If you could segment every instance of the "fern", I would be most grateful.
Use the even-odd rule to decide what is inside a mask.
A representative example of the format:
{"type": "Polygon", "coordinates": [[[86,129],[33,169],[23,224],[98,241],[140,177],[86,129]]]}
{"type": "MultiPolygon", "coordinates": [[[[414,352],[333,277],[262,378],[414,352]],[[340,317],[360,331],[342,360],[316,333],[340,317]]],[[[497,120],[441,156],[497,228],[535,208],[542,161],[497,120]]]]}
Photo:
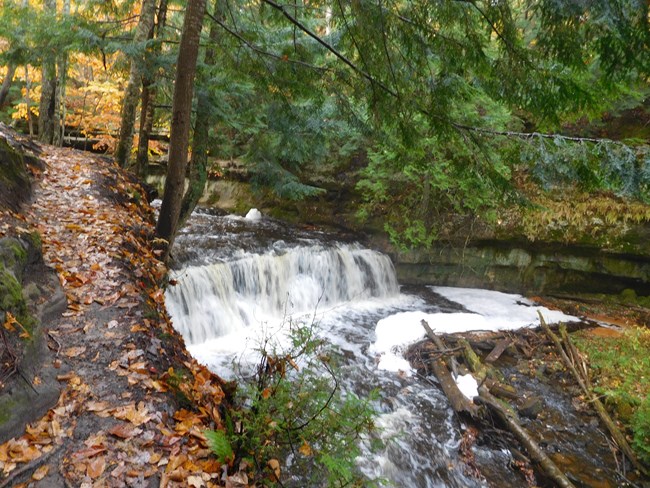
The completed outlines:
{"type": "Polygon", "coordinates": [[[234,453],[227,435],[224,431],[206,431],[204,432],[209,448],[213,451],[220,463],[226,463],[234,459],[234,453]]]}

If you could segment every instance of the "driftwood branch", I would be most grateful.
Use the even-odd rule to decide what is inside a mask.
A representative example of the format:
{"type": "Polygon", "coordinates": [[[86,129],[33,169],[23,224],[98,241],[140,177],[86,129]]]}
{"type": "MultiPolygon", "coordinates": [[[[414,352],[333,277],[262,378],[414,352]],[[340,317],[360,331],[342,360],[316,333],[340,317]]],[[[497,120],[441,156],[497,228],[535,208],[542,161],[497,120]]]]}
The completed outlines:
{"type": "Polygon", "coordinates": [[[487,363],[493,363],[498,360],[503,353],[512,343],[512,338],[506,338],[499,341],[491,352],[486,356],[485,361],[487,363]]]}
{"type": "Polygon", "coordinates": [[[587,399],[589,403],[591,403],[620,449],[638,471],[647,476],[648,472],[646,469],[638,460],[635,454],[628,443],[624,435],[614,422],[597,396],[595,396],[589,387],[589,380],[579,372],[567,354],[563,347],[560,339],[549,327],[546,323],[540,311],[538,311],[541,325],[544,331],[554,344],[562,360],[574,377],[587,399]]]}
{"type": "MultiPolygon", "coordinates": [[[[461,392],[445,363],[441,358],[433,358],[430,363],[431,367],[454,411],[458,413],[467,413],[474,418],[478,417],[479,413],[478,405],[476,405],[461,392]]],[[[421,323],[425,329],[429,337],[441,350],[445,350],[446,348],[440,339],[434,333],[426,321],[422,320],[421,323]]],[[[449,358],[451,363],[455,359],[449,358]]]]}
{"type": "MultiPolygon", "coordinates": [[[[447,347],[440,337],[436,335],[429,325],[425,320],[421,320],[421,324],[425,330],[429,338],[436,346],[440,352],[446,351],[447,347]]],[[[458,376],[458,367],[456,359],[453,356],[449,358],[449,365],[454,376],[458,376]]]]}
{"type": "Polygon", "coordinates": [[[560,488],[576,488],[557,466],[544,452],[538,444],[525,430],[518,421],[515,414],[507,409],[495,398],[490,393],[484,385],[479,388],[480,401],[493,410],[510,431],[516,436],[519,441],[526,449],[532,460],[539,464],[546,475],[550,477],[560,488]]]}

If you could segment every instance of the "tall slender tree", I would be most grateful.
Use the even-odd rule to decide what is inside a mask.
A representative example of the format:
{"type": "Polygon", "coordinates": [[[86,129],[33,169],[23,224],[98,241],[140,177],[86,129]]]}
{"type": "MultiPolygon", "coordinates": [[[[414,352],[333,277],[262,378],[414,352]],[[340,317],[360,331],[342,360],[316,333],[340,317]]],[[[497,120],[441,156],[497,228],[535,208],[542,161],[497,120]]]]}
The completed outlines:
{"type": "MultiPolygon", "coordinates": [[[[143,181],[146,177],[148,172],[148,164],[149,142],[153,127],[155,111],[155,101],[157,92],[155,75],[150,65],[143,77],[143,82],[140,123],[138,142],[138,147],[135,165],[135,172],[143,181]]],[[[166,22],[168,0],[161,0],[158,10],[157,21],[155,27],[155,33],[152,29],[150,37],[155,37],[157,42],[154,45],[151,58],[155,58],[156,55],[160,53],[161,47],[161,38],[166,22]]]]}
{"type": "MultiPolygon", "coordinates": [[[[192,154],[189,173],[189,185],[183,197],[179,220],[179,226],[183,225],[197,204],[203,193],[207,179],[207,171],[209,136],[209,131],[212,124],[214,110],[211,104],[209,75],[217,60],[217,45],[220,26],[214,21],[210,24],[209,37],[209,42],[205,50],[203,68],[200,72],[198,77],[196,118],[193,137],[192,154]]],[[[224,12],[221,7],[223,0],[214,0],[213,17],[221,21],[224,19],[224,12]]]]}
{"type": "MultiPolygon", "coordinates": [[[[52,143],[59,146],[63,146],[63,141],[65,130],[65,93],[68,75],[68,51],[64,51],[58,54],[56,64],[57,66],[58,80],[55,90],[54,100],[55,110],[54,130],[52,143]]],[[[70,16],[71,4],[70,0],[64,0],[63,5],[63,16],[70,16]]]]}
{"type": "MultiPolygon", "coordinates": [[[[44,52],[42,68],[42,80],[41,95],[39,107],[39,122],[38,126],[39,134],[39,140],[49,144],[53,143],[55,130],[58,125],[57,118],[56,95],[57,87],[56,54],[49,49],[44,52]]],[[[52,16],[54,18],[56,14],[56,0],[44,0],[44,5],[45,13],[52,16]]]]}
{"type": "Polygon", "coordinates": [[[134,34],[133,42],[138,54],[133,57],[131,61],[129,77],[122,104],[120,131],[119,137],[115,152],[116,162],[122,167],[127,167],[133,143],[136,110],[140,96],[142,81],[143,68],[145,63],[145,55],[143,45],[147,40],[153,25],[155,13],[155,0],[143,0],[139,21],[134,34]]]}
{"type": "Polygon", "coordinates": [[[175,80],[175,85],[172,106],[172,118],[169,151],[169,162],[162,203],[156,229],[157,237],[168,242],[163,258],[167,261],[177,230],[184,187],[184,181],[187,164],[194,82],[196,71],[201,30],[206,7],[206,0],[188,0],[180,43],[175,80]]]}

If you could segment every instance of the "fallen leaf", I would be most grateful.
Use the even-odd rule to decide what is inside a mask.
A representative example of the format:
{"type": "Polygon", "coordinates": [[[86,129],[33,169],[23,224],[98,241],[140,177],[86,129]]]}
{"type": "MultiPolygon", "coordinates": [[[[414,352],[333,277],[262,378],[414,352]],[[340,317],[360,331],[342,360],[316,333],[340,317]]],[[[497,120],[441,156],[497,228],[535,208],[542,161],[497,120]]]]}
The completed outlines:
{"type": "Polygon", "coordinates": [[[128,439],[142,433],[142,429],[138,428],[131,424],[125,423],[121,423],[112,427],[108,432],[113,435],[120,438],[124,439],[128,439]]]}
{"type": "Polygon", "coordinates": [[[137,407],[133,404],[129,404],[121,407],[116,408],[113,414],[114,417],[122,420],[127,420],[137,426],[141,425],[149,421],[151,417],[147,408],[142,402],[137,407]]]}
{"type": "Polygon", "coordinates": [[[87,348],[84,346],[75,346],[69,348],[65,350],[62,354],[70,358],[79,356],[83,354],[86,350],[87,348]]]}
{"type": "Polygon", "coordinates": [[[76,377],[77,376],[74,372],[70,371],[70,372],[61,375],[57,375],[56,379],[59,381],[68,381],[76,377]]]}
{"type": "Polygon", "coordinates": [[[107,449],[103,446],[95,446],[72,453],[72,459],[77,462],[86,459],[91,458],[100,454],[104,453],[107,449]]]}
{"type": "Polygon", "coordinates": [[[206,486],[204,481],[203,480],[200,476],[192,475],[188,476],[186,482],[188,486],[195,488],[203,488],[206,486]]]}
{"type": "Polygon", "coordinates": [[[106,417],[110,416],[110,412],[107,411],[111,408],[109,403],[104,401],[99,401],[91,400],[86,403],[86,411],[93,412],[100,417],[106,418],[106,417]]]}
{"type": "Polygon", "coordinates": [[[305,441],[304,441],[302,445],[299,449],[299,452],[304,456],[308,457],[312,455],[313,454],[312,449],[309,444],[305,441]]]}
{"type": "Polygon", "coordinates": [[[276,481],[279,481],[281,473],[280,464],[278,460],[276,459],[270,459],[267,463],[268,467],[272,470],[276,481]]]}
{"type": "Polygon", "coordinates": [[[87,475],[92,479],[96,479],[102,475],[106,467],[105,456],[101,456],[94,459],[88,464],[87,469],[87,475]]]}
{"type": "Polygon", "coordinates": [[[43,465],[35,471],[32,475],[32,479],[36,481],[39,481],[43,479],[47,474],[49,470],[49,465],[43,465]]]}

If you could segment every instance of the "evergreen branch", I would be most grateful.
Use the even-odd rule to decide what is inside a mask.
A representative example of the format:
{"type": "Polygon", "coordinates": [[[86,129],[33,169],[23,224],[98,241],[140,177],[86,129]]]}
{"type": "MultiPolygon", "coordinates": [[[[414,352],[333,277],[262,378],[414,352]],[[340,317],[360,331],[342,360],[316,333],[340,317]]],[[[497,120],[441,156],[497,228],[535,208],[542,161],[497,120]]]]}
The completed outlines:
{"type": "Polygon", "coordinates": [[[379,5],[381,23],[382,37],[382,42],[384,50],[393,81],[394,86],[396,87],[397,95],[399,100],[399,91],[397,91],[398,84],[393,65],[388,48],[386,31],[386,27],[384,21],[384,9],[382,5],[380,0],[379,5]]]}
{"type": "MultiPolygon", "coordinates": [[[[341,0],[337,0],[337,4],[341,13],[341,15],[347,31],[350,36],[353,45],[356,49],[363,65],[367,70],[367,64],[363,54],[363,52],[360,48],[355,36],[348,23],[347,17],[345,13],[345,10],[342,5],[341,0]]],[[[375,85],[371,83],[371,87],[375,96],[375,85]]]]}
{"type": "Polygon", "coordinates": [[[399,98],[396,92],[368,73],[360,68],[349,59],[327,42],[315,33],[293,16],[286,10],[284,6],[277,3],[273,0],[262,0],[263,2],[280,11],[291,23],[295,25],[310,37],[320,44],[333,54],[340,60],[354,71],[370,82],[379,86],[385,91],[394,97],[399,98]]]}
{"type": "MultiPolygon", "coordinates": [[[[425,108],[416,106],[419,112],[429,117],[435,118],[447,123],[458,131],[468,131],[496,136],[513,137],[524,139],[540,138],[551,139],[558,139],[575,142],[610,143],[620,145],[625,145],[624,143],[610,139],[569,136],[536,132],[531,133],[512,131],[502,131],[472,126],[454,122],[445,117],[435,115],[425,108]]],[[[315,33],[288,12],[283,5],[277,3],[273,0],[260,0],[278,10],[293,24],[324,47],[355,72],[373,84],[378,86],[385,92],[400,101],[398,93],[356,65],[352,61],[315,33]]],[[[493,24],[475,4],[472,0],[458,0],[472,5],[478,8],[479,12],[488,23],[494,28],[493,24]]],[[[505,38],[495,29],[496,34],[509,48],[511,47],[505,38]]],[[[412,22],[400,17],[400,20],[412,22]]]]}
{"type": "Polygon", "coordinates": [[[298,60],[282,56],[276,54],[262,49],[256,46],[246,39],[239,33],[229,27],[222,21],[211,14],[207,12],[207,16],[221,27],[227,32],[238,40],[250,49],[259,54],[270,57],[279,61],[288,62],[312,69],[322,72],[332,71],[329,68],[318,66],[298,60]]]}

